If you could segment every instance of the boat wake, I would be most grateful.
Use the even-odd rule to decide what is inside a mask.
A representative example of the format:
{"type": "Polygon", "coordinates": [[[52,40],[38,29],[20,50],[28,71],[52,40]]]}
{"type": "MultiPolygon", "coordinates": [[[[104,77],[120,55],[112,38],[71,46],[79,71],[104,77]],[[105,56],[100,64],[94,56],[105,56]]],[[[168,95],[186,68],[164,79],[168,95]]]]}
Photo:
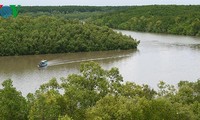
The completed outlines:
{"type": "Polygon", "coordinates": [[[87,59],[73,60],[52,60],[48,61],[48,66],[53,66],[66,64],[77,63],[81,62],[94,61],[98,61],[102,60],[111,59],[122,58],[132,56],[130,55],[120,55],[122,56],[109,57],[101,58],[87,59]]]}

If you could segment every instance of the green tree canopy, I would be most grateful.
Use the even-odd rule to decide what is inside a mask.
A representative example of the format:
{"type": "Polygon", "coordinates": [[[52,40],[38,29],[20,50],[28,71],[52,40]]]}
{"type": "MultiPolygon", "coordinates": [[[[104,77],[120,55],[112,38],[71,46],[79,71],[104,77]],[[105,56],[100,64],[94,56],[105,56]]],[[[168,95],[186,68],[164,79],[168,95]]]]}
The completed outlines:
{"type": "Polygon", "coordinates": [[[77,52],[98,51],[113,50],[117,50],[121,49],[123,50],[132,49],[136,49],[139,42],[132,38],[118,33],[107,27],[101,27],[91,24],[85,23],[81,21],[75,20],[67,20],[61,17],[41,16],[36,17],[24,16],[19,16],[16,18],[10,18],[6,19],[0,18],[0,56],[11,55],[28,55],[37,54],[58,53],[77,52]]]}
{"type": "Polygon", "coordinates": [[[195,82],[184,81],[180,81],[177,88],[162,81],[158,85],[158,90],[151,89],[148,85],[139,85],[133,82],[124,82],[122,76],[117,68],[112,68],[108,70],[103,69],[100,65],[94,62],[81,63],[79,73],[70,75],[65,78],[61,78],[61,81],[57,82],[55,78],[51,79],[48,83],[43,84],[35,93],[28,94],[26,99],[21,94],[21,93],[14,88],[11,80],[7,80],[2,83],[3,89],[0,89],[0,120],[14,120],[12,119],[20,120],[70,120],[112,120],[110,119],[119,120],[125,119],[128,120],[195,120],[199,120],[200,116],[199,84],[200,79],[195,82]]]}
{"type": "Polygon", "coordinates": [[[13,87],[12,82],[9,78],[8,80],[6,80],[2,83],[3,89],[0,89],[0,119],[3,120],[26,120],[27,118],[28,112],[26,99],[22,96],[21,92],[17,91],[15,87],[13,87]]]}

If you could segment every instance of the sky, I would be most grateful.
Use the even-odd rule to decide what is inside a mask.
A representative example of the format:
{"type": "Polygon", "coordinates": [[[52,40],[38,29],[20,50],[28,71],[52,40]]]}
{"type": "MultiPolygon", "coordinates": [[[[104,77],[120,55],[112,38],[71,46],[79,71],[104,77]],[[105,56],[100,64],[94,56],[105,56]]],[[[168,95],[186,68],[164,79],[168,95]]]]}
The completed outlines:
{"type": "Polygon", "coordinates": [[[83,6],[81,5],[94,6],[124,6],[147,5],[156,5],[154,4],[161,5],[167,5],[171,4],[182,5],[200,5],[200,0],[0,0],[0,4],[7,5],[11,5],[11,4],[15,5],[30,6],[48,6],[46,5],[52,6],[56,6],[61,5],[59,6],[66,5],[78,5],[83,6]]]}

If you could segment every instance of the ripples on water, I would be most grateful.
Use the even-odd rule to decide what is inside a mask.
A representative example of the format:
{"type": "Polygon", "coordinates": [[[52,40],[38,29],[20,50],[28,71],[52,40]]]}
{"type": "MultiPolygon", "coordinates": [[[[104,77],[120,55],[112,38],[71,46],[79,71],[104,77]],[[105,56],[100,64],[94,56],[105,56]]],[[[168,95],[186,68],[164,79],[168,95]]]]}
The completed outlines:
{"type": "Polygon", "coordinates": [[[109,59],[120,58],[129,57],[132,55],[119,55],[121,56],[108,57],[100,58],[88,59],[74,60],[69,61],[71,60],[62,60],[56,59],[58,60],[52,60],[48,61],[48,66],[53,66],[65,64],[77,63],[91,61],[97,61],[109,59]]]}

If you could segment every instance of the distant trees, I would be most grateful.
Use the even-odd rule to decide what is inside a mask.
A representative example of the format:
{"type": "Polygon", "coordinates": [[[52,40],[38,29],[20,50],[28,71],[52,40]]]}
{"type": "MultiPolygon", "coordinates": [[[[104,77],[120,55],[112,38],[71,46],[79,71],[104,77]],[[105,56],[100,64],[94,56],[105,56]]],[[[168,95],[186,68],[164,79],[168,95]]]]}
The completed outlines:
{"type": "Polygon", "coordinates": [[[129,6],[22,6],[20,10],[20,14],[23,15],[38,16],[45,15],[49,16],[53,16],[62,17],[69,20],[75,20],[73,19],[83,20],[90,19],[92,17],[96,17],[103,14],[108,13],[115,11],[124,10],[129,8],[129,6]]]}
{"type": "Polygon", "coordinates": [[[54,14],[59,13],[57,14],[61,13],[65,14],[72,13],[78,13],[91,12],[89,13],[96,12],[111,12],[115,10],[122,10],[127,9],[130,7],[128,6],[22,6],[20,12],[21,13],[47,13],[54,14]]]}
{"type": "Polygon", "coordinates": [[[117,29],[123,29],[128,30],[139,31],[159,33],[166,33],[183,35],[200,36],[200,22],[199,24],[200,18],[200,5],[190,5],[186,6],[182,5],[150,5],[148,6],[112,6],[114,7],[108,6],[103,7],[87,6],[31,6],[33,7],[27,6],[22,6],[20,12],[21,15],[29,15],[34,17],[44,15],[62,17],[69,20],[76,19],[86,21],[89,23],[93,23],[99,26],[106,26],[117,29]]]}
{"type": "Polygon", "coordinates": [[[95,17],[92,22],[93,22],[98,25],[106,25],[109,27],[117,29],[121,29],[137,31],[153,32],[160,33],[167,33],[183,35],[200,36],[199,32],[200,30],[200,22],[199,24],[200,18],[200,6],[198,5],[181,6],[173,5],[151,5],[149,6],[133,6],[128,9],[121,11],[117,11],[110,13],[105,14],[98,17],[95,17]]]}
{"type": "Polygon", "coordinates": [[[35,17],[21,16],[20,15],[16,18],[10,18],[6,19],[0,18],[0,56],[13,55],[25,55],[40,54],[55,53],[78,52],[94,51],[113,50],[123,49],[124,50],[129,49],[133,49],[137,48],[138,42],[130,37],[119,34],[115,32],[107,27],[99,27],[95,25],[84,23],[80,21],[76,20],[67,20],[63,18],[44,16],[35,17]]]}
{"type": "Polygon", "coordinates": [[[40,86],[40,88],[34,93],[29,93],[25,99],[12,85],[12,80],[7,80],[2,83],[4,89],[0,89],[0,118],[3,120],[20,119],[25,120],[29,119],[30,120],[78,120],[82,119],[89,120],[109,120],[111,119],[120,120],[124,119],[129,120],[179,120],[199,120],[200,116],[200,98],[199,100],[200,92],[200,80],[193,82],[183,81],[179,82],[177,90],[173,85],[169,85],[162,81],[158,85],[159,89],[156,91],[152,89],[147,85],[138,85],[132,82],[123,82],[123,78],[120,74],[118,68],[112,68],[109,70],[105,70],[96,63],[92,62],[82,63],[80,69],[80,74],[72,74],[65,78],[61,78],[61,84],[54,78],[47,83],[40,86]]]}

